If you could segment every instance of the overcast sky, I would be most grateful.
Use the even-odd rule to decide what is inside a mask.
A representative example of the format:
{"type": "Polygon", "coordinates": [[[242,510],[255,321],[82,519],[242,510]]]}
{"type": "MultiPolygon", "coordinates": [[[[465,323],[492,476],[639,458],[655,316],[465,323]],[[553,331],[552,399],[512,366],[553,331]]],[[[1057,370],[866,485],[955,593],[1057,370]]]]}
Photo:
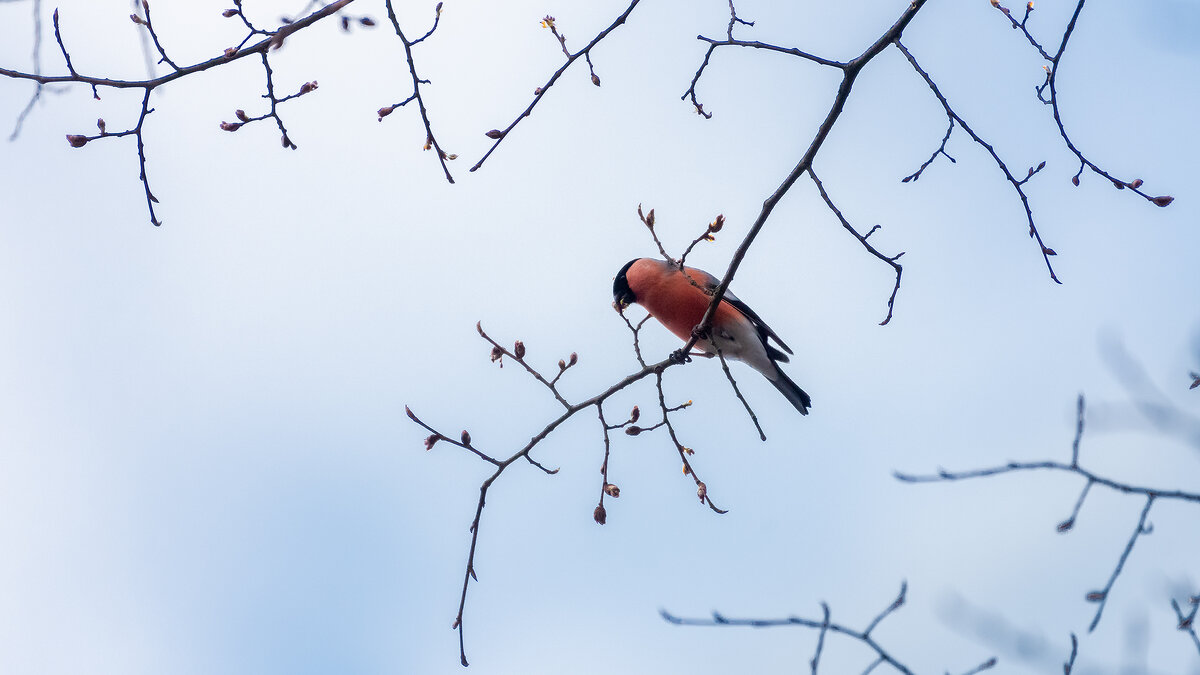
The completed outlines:
{"type": "MultiPolygon", "coordinates": [[[[610,309],[612,277],[628,259],[658,254],[635,210],[655,207],[663,243],[677,254],[719,213],[728,225],[689,259],[719,276],[765,199],[801,156],[836,91],[836,72],[775,53],[719,50],[698,87],[710,121],[680,100],[705,53],[695,36],[725,33],[727,3],[645,2],[592,53],[600,88],[576,64],[476,173],[467,172],[564,58],[540,20],[548,11],[577,50],[627,4],[446,1],[439,30],[415,52],[435,133],[450,153],[456,185],[445,182],[414,108],[377,121],[375,110],[409,96],[410,78],[380,2],[360,0],[349,8],[381,23],[343,35],[333,20],[296,35],[271,60],[281,92],[316,79],[318,91],[280,107],[298,151],[285,151],[271,122],[221,132],[236,110],[263,112],[261,63],[251,57],[160,89],[145,127],[147,167],[163,227],[150,226],[131,137],[70,148],[63,136],[134,125],[141,92],[53,87],[0,155],[0,668],[12,673],[459,673],[455,618],[478,489],[491,467],[444,442],[428,453],[404,406],[449,435],[468,428],[478,448],[506,458],[559,413],[559,405],[515,364],[493,365],[474,322],[503,343],[524,340],[530,362],[547,372],[574,350],[580,356],[560,390],[578,402],[637,369],[625,323],[610,309]]],[[[1070,457],[1076,395],[1090,401],[1081,463],[1110,478],[1167,489],[1200,490],[1200,447],[1179,433],[1150,430],[1131,404],[1138,397],[1197,414],[1188,371],[1200,371],[1200,172],[1196,169],[1200,7],[1180,0],[1087,4],[1058,72],[1064,124],[1090,160],[1177,202],[1162,210],[1088,172],[1072,187],[1077,164],[1033,90],[1043,80],[1042,61],[986,0],[931,1],[903,40],[960,112],[1018,174],[1046,160],[1026,191],[1062,285],[1051,282],[1012,186],[961,129],[918,182],[901,183],[937,146],[947,126],[941,106],[897,50],[884,51],[865,72],[814,166],[844,214],[885,253],[907,252],[893,322],[880,328],[894,276],[842,229],[804,179],[779,204],[732,286],[797,352],[787,371],[814,398],[804,418],[748,367],[732,366],[769,439],[761,443],[716,363],[698,362],[666,374],[668,404],[695,401],[675,422],[723,517],[701,506],[666,435],[616,436],[608,479],[621,487],[603,527],[592,522],[604,446],[593,411],[559,428],[535,453],[557,476],[514,465],[489,492],[465,621],[470,673],[806,673],[817,635],[804,629],[687,628],[668,625],[657,614],[814,618],[827,601],[834,620],[861,629],[908,583],[908,603],[872,634],[894,656],[919,673],[963,672],[994,655],[1002,673],[1060,673],[1072,631],[1081,636],[1078,673],[1200,673],[1198,649],[1176,626],[1168,600],[1200,592],[1198,505],[1158,501],[1094,633],[1086,593],[1104,586],[1136,522],[1144,500],[1094,487],[1072,533],[1056,534],[1083,486],[1072,474],[1018,474],[967,483],[906,486],[890,475],[1070,457]]],[[[907,1],[742,3],[740,35],[846,60],[858,54],[899,16],[907,1]]],[[[61,0],[60,30],[80,73],[144,79],[143,49],[126,0],[61,0]]],[[[153,4],[157,32],[176,63],[204,61],[240,41],[243,31],[218,2],[153,4]]],[[[29,1],[0,4],[0,66],[29,70],[34,28],[29,1]]],[[[830,635],[821,672],[861,672],[874,658],[861,644],[830,635]]],[[[1053,49],[1075,3],[1039,2],[1030,29],[1053,49]]],[[[605,411],[615,421],[637,403],[650,420],[658,396],[648,382],[620,394],[605,411]]],[[[0,78],[0,119],[9,131],[32,87],[0,78]]],[[[641,346],[655,360],[679,346],[667,330],[648,324],[641,346]]],[[[45,72],[64,73],[45,6],[41,55],[45,72]]],[[[246,1],[246,10],[265,26],[302,4],[246,1]]],[[[433,4],[402,7],[405,30],[424,33],[433,4]]]]}

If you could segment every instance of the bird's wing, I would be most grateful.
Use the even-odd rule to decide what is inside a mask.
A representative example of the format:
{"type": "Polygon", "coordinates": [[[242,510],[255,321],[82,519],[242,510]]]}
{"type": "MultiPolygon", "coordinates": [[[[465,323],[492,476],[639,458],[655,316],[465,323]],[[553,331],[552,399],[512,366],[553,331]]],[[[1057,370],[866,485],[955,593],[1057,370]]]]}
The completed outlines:
{"type": "MultiPolygon", "coordinates": [[[[758,330],[764,344],[774,360],[789,362],[787,356],[775,350],[766,344],[768,336],[772,339],[788,354],[795,354],[770,327],[747,304],[736,297],[728,288],[722,298],[750,320],[758,330]]],[[[687,273],[699,284],[705,287],[710,293],[716,289],[720,280],[705,271],[693,268],[687,268],[687,273]]]]}

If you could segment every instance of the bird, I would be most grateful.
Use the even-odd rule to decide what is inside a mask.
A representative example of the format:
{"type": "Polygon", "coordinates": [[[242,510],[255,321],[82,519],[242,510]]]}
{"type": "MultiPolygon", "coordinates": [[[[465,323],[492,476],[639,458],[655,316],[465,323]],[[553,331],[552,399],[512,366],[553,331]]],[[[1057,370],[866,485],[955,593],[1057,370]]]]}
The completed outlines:
{"type": "MultiPolygon", "coordinates": [[[[649,258],[639,258],[630,261],[621,268],[613,282],[614,308],[620,311],[632,304],[638,304],[670,331],[684,341],[690,340],[693,330],[701,321],[711,301],[711,293],[719,286],[719,279],[700,269],[679,266],[673,263],[649,258]]],[[[698,340],[696,345],[707,356],[716,355],[718,346],[722,356],[742,361],[766,377],[802,415],[808,415],[812,398],[779,368],[778,363],[786,363],[793,352],[779,337],[749,306],[727,290],[714,314],[709,338],[698,340]],[[780,348],[769,344],[768,340],[774,341],[780,348]]]]}

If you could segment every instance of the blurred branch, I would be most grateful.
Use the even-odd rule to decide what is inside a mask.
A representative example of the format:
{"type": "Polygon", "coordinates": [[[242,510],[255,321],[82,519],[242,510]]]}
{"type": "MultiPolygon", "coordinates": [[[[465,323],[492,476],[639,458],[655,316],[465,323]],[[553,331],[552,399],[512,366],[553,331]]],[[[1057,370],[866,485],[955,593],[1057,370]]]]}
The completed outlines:
{"type": "MultiPolygon", "coordinates": [[[[33,28],[33,43],[31,51],[31,57],[32,73],[40,75],[42,71],[41,60],[42,29],[41,10],[41,0],[34,0],[31,4],[32,8],[33,28]]],[[[16,140],[19,136],[25,120],[41,97],[45,87],[45,83],[37,82],[33,92],[24,107],[18,115],[8,139],[10,142],[16,140]]]]}
{"type": "Polygon", "coordinates": [[[1195,621],[1197,614],[1197,610],[1200,609],[1200,595],[1194,595],[1189,598],[1190,611],[1185,615],[1179,604],[1175,599],[1171,599],[1171,605],[1178,619],[1177,629],[1188,633],[1197,649],[1200,654],[1200,638],[1197,634],[1195,628],[1195,621]]]}
{"type": "MultiPolygon", "coordinates": [[[[821,654],[824,647],[826,634],[830,632],[844,636],[867,647],[874,652],[876,658],[865,672],[870,672],[880,665],[886,664],[905,675],[913,675],[914,671],[894,657],[871,636],[871,632],[886,618],[905,603],[907,584],[903,583],[896,599],[870,622],[866,628],[860,631],[842,624],[830,621],[830,610],[826,603],[822,602],[823,617],[820,621],[793,616],[781,619],[751,619],[728,618],[714,611],[711,618],[688,618],[678,617],[665,610],[659,610],[662,618],[672,624],[686,626],[718,626],[725,627],[736,626],[761,628],[791,626],[805,627],[819,631],[816,650],[810,662],[811,672],[816,675],[821,654]]],[[[962,675],[974,675],[994,667],[998,661],[992,657],[962,675]]]]}
{"type": "MultiPolygon", "coordinates": [[[[1154,382],[1140,361],[1127,350],[1121,340],[1113,336],[1105,336],[1100,341],[1101,354],[1106,364],[1126,391],[1137,413],[1157,432],[1166,436],[1175,437],[1196,449],[1200,449],[1200,419],[1174,403],[1154,382]]],[[[1108,427],[1119,425],[1121,420],[1111,413],[1103,419],[1108,427]]]]}
{"type": "Polygon", "coordinates": [[[1154,528],[1146,523],[1150,510],[1156,500],[1172,500],[1200,504],[1200,493],[1147,487],[1135,485],[1100,476],[1081,467],[1079,463],[1079,446],[1083,431],[1085,407],[1084,398],[1080,395],[1077,402],[1077,419],[1075,436],[1072,446],[1072,459],[1070,464],[1051,461],[1029,462],[1012,462],[1001,466],[957,472],[952,472],[939,468],[937,474],[919,475],[894,472],[894,476],[899,480],[912,483],[949,482],[986,477],[1002,474],[1042,470],[1063,471],[1082,476],[1086,481],[1071,515],[1057,526],[1058,533],[1066,533],[1072,529],[1085,499],[1093,485],[1103,486],[1118,492],[1143,496],[1145,502],[1138,521],[1103,590],[1087,592],[1086,601],[1099,603],[1088,632],[1097,626],[1112,589],[1139,537],[1151,533],[1154,528]]]}

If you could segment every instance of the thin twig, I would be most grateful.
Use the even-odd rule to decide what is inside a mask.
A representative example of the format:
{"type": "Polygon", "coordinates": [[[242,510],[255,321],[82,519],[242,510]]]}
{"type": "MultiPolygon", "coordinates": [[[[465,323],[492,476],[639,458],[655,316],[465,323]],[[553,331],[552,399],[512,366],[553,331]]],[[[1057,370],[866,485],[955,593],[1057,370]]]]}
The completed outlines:
{"type": "Polygon", "coordinates": [[[1120,574],[1137,540],[1141,535],[1152,533],[1152,528],[1146,527],[1146,520],[1156,497],[1153,493],[1148,495],[1137,524],[1120,557],[1105,587],[1100,591],[1094,591],[1087,594],[1087,600],[1099,603],[1093,619],[1088,628],[1089,632],[1093,631],[1099,622],[1112,588],[1120,574]]]}
{"type": "Polygon", "coordinates": [[[887,303],[887,314],[884,319],[879,325],[887,325],[893,317],[893,310],[895,299],[900,288],[903,268],[897,261],[904,253],[903,251],[893,256],[887,256],[883,254],[868,242],[868,238],[879,226],[874,227],[864,235],[860,234],[848,221],[830,198],[823,184],[811,168],[808,172],[825,203],[838,219],[844,228],[854,236],[867,251],[880,260],[892,267],[895,273],[895,283],[887,303]]]}
{"type": "Polygon", "coordinates": [[[761,210],[734,254],[726,271],[717,287],[713,291],[713,297],[697,329],[683,348],[684,352],[688,351],[711,325],[716,310],[747,252],[776,206],[803,173],[810,170],[814,159],[842,112],[857,77],[865,66],[889,45],[898,40],[909,23],[926,4],[927,0],[913,0],[890,28],[861,54],[843,67],[843,78],[826,117],[818,128],[815,137],[799,161],[779,186],[764,202],[761,210]]]}
{"type": "Polygon", "coordinates": [[[717,355],[725,374],[733,389],[737,397],[749,415],[762,441],[766,441],[767,437],[760,424],[753,410],[742,394],[727,364],[726,360],[718,343],[715,340],[711,342],[717,351],[717,355]]]}
{"type": "Polygon", "coordinates": [[[473,172],[480,168],[512,130],[524,119],[530,115],[535,107],[546,93],[569,68],[574,63],[582,56],[589,56],[591,50],[614,30],[623,24],[641,0],[632,0],[626,9],[606,28],[599,33],[581,50],[569,55],[565,63],[551,75],[545,84],[535,90],[534,98],[524,111],[519,115],[504,130],[493,130],[487,134],[494,139],[490,148],[469,171],[473,172]]]}
{"type": "MultiPolygon", "coordinates": [[[[908,49],[907,49],[897,37],[895,44],[908,60],[913,68],[924,80],[943,107],[948,117],[959,125],[973,140],[987,151],[1017,193],[1025,212],[1030,237],[1037,240],[1051,279],[1057,283],[1062,283],[1057,277],[1049,257],[1057,254],[1054,250],[1045,245],[1037,228],[1029,202],[1023,187],[1024,180],[1016,179],[994,148],[973,131],[963,118],[956,113],[929,74],[922,68],[908,49]]],[[[1031,168],[1026,180],[1038,171],[1031,168]]]]}

